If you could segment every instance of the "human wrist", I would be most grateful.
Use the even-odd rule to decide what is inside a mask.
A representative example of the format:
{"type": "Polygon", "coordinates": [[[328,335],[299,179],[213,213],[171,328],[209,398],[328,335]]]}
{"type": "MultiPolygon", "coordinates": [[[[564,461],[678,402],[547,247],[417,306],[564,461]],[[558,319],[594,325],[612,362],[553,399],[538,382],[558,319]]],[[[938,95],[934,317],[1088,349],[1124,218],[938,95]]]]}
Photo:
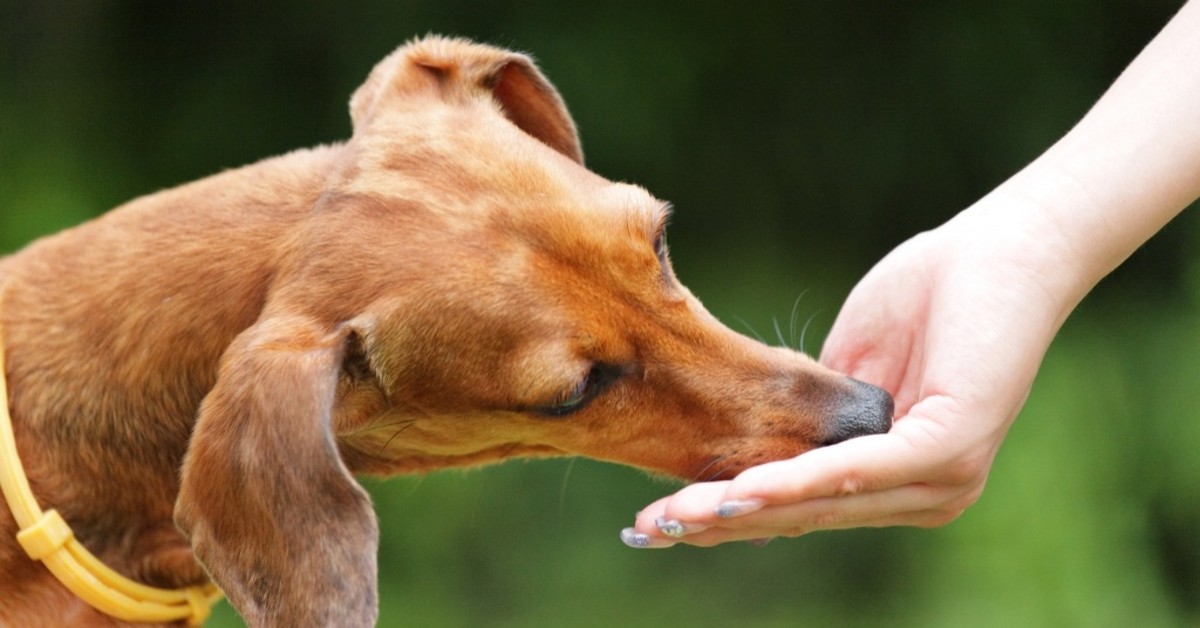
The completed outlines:
{"type": "Polygon", "coordinates": [[[1104,262],[1093,248],[1095,243],[1074,227],[1076,208],[1086,207],[1089,201],[1083,191],[1074,189],[1069,181],[1059,180],[1047,174],[1025,180],[1022,173],[1001,185],[962,212],[949,223],[947,237],[956,244],[960,258],[956,263],[969,259],[972,266],[990,274],[999,273],[997,281],[1016,282],[1033,290],[1027,297],[1044,304],[1043,310],[1057,321],[1056,328],[1106,272],[1104,262]]]}
{"type": "Polygon", "coordinates": [[[1096,193],[1095,187],[1076,173],[1053,162],[1053,153],[1049,153],[1008,180],[989,195],[1002,199],[1013,208],[1007,218],[1021,223],[1023,234],[1039,245],[1040,255],[1035,258],[1045,272],[1053,275],[1056,282],[1053,287],[1066,306],[1073,309],[1094,286],[1133,252],[1146,238],[1130,238],[1129,225],[1114,219],[1118,208],[1105,205],[1107,199],[1096,193]]]}
{"type": "Polygon", "coordinates": [[[1190,2],[1125,70],[1115,83],[1061,140],[964,214],[1001,213],[997,226],[1020,229],[1045,241],[1049,251],[1062,257],[1034,260],[1061,276],[1059,289],[1075,303],[1200,194],[1200,119],[1194,114],[1194,104],[1200,93],[1200,75],[1194,62],[1200,51],[1200,1],[1190,2]]]}

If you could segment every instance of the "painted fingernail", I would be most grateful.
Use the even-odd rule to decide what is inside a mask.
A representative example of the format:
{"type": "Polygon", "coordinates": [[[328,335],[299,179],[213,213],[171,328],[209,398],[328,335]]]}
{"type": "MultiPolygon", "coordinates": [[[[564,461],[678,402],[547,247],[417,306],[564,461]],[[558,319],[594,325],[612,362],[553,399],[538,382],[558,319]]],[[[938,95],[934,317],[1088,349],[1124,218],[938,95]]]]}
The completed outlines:
{"type": "Polygon", "coordinates": [[[715,511],[716,515],[721,518],[732,518],[741,516],[755,512],[762,509],[766,504],[763,500],[750,498],[752,499],[738,499],[725,501],[718,505],[715,511]]]}
{"type": "Polygon", "coordinates": [[[620,536],[623,543],[632,548],[659,548],[672,546],[673,543],[664,539],[659,539],[643,533],[638,533],[632,528],[626,528],[621,531],[620,536]]]}
{"type": "Polygon", "coordinates": [[[656,526],[664,535],[675,538],[679,538],[685,535],[700,532],[709,528],[709,526],[698,524],[685,524],[678,520],[673,519],[669,520],[659,516],[655,521],[656,526]]]}

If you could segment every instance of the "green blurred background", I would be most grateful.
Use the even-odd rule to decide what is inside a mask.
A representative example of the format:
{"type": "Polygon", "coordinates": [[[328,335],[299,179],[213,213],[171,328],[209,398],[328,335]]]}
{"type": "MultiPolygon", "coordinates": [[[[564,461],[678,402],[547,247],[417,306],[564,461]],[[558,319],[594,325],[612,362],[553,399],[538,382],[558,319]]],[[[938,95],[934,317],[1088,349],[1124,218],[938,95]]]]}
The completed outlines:
{"type": "MultiPolygon", "coordinates": [[[[677,272],[712,311],[736,329],[773,336],[773,320],[787,321],[798,296],[800,320],[811,320],[804,347],[815,353],[853,282],[894,245],[949,218],[1029,161],[1069,128],[1179,6],[1177,1],[839,2],[511,2],[345,0],[337,3],[0,0],[0,252],[93,216],[124,200],[297,147],[340,140],[350,133],[345,102],[375,62],[408,38],[429,32],[462,35],[531,52],[562,92],[579,124],[590,167],[610,178],[638,182],[677,206],[670,239],[677,272]]],[[[582,460],[533,462],[369,483],[381,517],[381,626],[719,626],[1200,626],[1200,299],[1200,225],[1194,211],[1184,214],[1096,290],[1067,324],[1047,358],[1028,404],[998,457],[982,500],[955,523],[939,530],[891,529],[822,533],[759,547],[737,544],[708,550],[629,551],[616,538],[637,509],[674,488],[632,470],[582,460]]],[[[212,626],[239,625],[226,605],[212,626]]]]}

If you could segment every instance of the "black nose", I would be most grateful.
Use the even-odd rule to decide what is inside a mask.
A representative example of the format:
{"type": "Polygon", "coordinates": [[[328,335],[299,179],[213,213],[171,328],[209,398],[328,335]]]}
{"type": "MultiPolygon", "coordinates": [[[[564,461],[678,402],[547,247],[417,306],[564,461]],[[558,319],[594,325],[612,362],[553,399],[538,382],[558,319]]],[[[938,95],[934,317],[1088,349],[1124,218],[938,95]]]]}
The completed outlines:
{"type": "Polygon", "coordinates": [[[890,394],[881,388],[853,379],[848,379],[848,387],[844,394],[840,396],[823,444],[832,444],[860,436],[883,433],[890,429],[895,404],[890,394]]]}

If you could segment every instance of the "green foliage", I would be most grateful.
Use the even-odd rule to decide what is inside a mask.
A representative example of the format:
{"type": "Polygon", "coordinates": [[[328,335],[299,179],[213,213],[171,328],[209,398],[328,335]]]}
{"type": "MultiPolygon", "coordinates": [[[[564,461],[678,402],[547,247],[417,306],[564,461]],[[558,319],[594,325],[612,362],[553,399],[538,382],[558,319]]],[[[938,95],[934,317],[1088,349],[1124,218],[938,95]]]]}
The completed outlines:
{"type": "MultiPolygon", "coordinates": [[[[775,319],[787,337],[794,303],[808,350],[817,351],[844,295],[875,260],[912,234],[940,223],[1022,166],[1068,129],[1178,6],[1176,1],[858,3],[829,1],[744,3],[491,3],[360,0],[324,5],[267,0],[253,4],[105,3],[0,3],[0,252],[86,219],[129,198],[296,147],[339,140],[350,132],[344,103],[373,63],[405,39],[431,31],[463,35],[532,52],[563,93],[579,124],[590,166],[608,177],[637,182],[678,207],[670,238],[677,272],[717,315],[739,330],[775,341],[775,319]]],[[[1090,296],[1051,349],[1027,406],[997,459],[982,501],[942,530],[858,530],[710,550],[629,551],[616,538],[637,509],[674,488],[637,472],[589,461],[516,462],[482,470],[369,482],[380,513],[382,625],[477,626],[737,625],[742,626],[1174,626],[1200,623],[1200,393],[1200,267],[1198,218],[1188,212],[1090,296]]],[[[238,625],[226,606],[212,626],[238,625]]]]}

